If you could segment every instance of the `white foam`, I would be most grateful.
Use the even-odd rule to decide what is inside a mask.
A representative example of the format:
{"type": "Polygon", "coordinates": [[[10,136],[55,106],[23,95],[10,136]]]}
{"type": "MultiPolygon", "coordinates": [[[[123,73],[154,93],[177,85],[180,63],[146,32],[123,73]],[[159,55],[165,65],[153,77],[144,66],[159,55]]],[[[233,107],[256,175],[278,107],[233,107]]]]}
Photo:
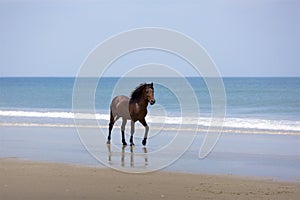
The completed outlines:
{"type": "Polygon", "coordinates": [[[224,127],[240,128],[247,129],[254,129],[269,130],[273,130],[292,131],[300,131],[300,123],[299,121],[279,120],[268,120],[264,119],[246,118],[226,118],[224,123],[224,127]]]}
{"type": "MultiPolygon", "coordinates": [[[[227,128],[246,129],[250,129],[271,130],[294,131],[300,131],[300,121],[278,120],[254,119],[256,118],[225,118],[224,120],[223,127],[227,128]]],[[[156,123],[175,124],[182,124],[187,125],[191,124],[195,125],[196,124],[200,126],[208,127],[213,125],[212,120],[212,118],[207,117],[193,118],[189,118],[187,117],[184,119],[180,117],[173,117],[151,116],[147,119],[152,123],[156,123]]],[[[221,121],[223,120],[217,119],[217,121],[221,121]]]]}
{"type": "Polygon", "coordinates": [[[74,119],[75,117],[74,115],[76,115],[77,120],[78,119],[95,119],[95,118],[99,120],[104,119],[104,120],[109,119],[109,115],[105,114],[95,114],[83,113],[79,113],[73,114],[75,113],[69,112],[47,112],[27,111],[1,111],[0,109],[0,116],[9,117],[26,117],[45,118],[53,118],[70,119],[74,119]]]}
{"type": "MultiPolygon", "coordinates": [[[[300,121],[278,120],[261,119],[251,118],[224,118],[223,128],[234,129],[251,129],[279,131],[300,131],[300,121]]],[[[26,111],[16,110],[12,111],[4,110],[0,110],[0,116],[5,117],[12,117],[19,118],[17,117],[26,118],[45,118],[68,119],[74,119],[76,116],[76,119],[91,119],[104,120],[109,121],[109,114],[101,114],[77,113],[75,114],[71,112],[53,112],[31,111],[26,111]]],[[[148,115],[146,119],[151,124],[160,124],[177,125],[181,124],[186,125],[197,125],[205,127],[209,127],[213,125],[211,117],[203,117],[197,118],[165,116],[152,116],[148,115]]]]}

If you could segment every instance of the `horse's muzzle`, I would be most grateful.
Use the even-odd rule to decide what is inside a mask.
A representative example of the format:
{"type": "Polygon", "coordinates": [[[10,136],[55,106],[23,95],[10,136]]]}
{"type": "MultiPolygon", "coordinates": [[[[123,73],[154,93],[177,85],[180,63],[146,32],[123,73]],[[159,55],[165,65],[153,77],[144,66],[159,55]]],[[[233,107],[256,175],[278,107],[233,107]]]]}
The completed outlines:
{"type": "Polygon", "coordinates": [[[150,105],[154,105],[155,104],[155,100],[150,100],[150,105]]]}

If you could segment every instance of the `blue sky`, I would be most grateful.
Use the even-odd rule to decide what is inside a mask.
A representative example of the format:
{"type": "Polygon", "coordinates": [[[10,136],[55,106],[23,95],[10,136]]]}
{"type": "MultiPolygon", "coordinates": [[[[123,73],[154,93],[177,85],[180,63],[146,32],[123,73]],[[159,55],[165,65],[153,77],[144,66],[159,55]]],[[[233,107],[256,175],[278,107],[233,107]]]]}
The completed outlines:
{"type": "MultiPolygon", "coordinates": [[[[159,27],[171,29],[181,32],[193,38],[205,48],[216,64],[222,76],[300,76],[300,0],[263,0],[241,1],[236,0],[202,1],[180,1],[172,0],[160,1],[156,0],[152,1],[134,0],[130,1],[114,0],[101,1],[91,0],[40,0],[0,0],[0,76],[76,76],[81,65],[90,52],[100,43],[111,36],[130,29],[145,27],[159,27]]],[[[156,52],[145,58],[152,58],[156,61],[175,63],[176,59],[169,56],[158,55],[161,59],[155,60],[156,52]]],[[[136,65],[137,55],[124,59],[124,65],[136,65]]],[[[117,70],[111,70],[110,75],[119,75],[117,70]]],[[[185,75],[192,76],[194,72],[187,70],[185,75]]],[[[145,63],[152,61],[148,59],[145,63]]],[[[138,58],[143,62],[142,57],[138,58]]]]}

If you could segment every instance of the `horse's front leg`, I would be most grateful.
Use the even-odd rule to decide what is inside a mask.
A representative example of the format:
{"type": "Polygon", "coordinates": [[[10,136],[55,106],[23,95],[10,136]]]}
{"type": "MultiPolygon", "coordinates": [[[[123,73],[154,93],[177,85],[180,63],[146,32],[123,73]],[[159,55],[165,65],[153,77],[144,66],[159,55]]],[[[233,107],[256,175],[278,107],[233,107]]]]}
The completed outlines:
{"type": "Polygon", "coordinates": [[[145,146],[147,142],[148,133],[149,131],[149,127],[146,122],[144,118],[143,120],[140,120],[141,124],[145,127],[144,140],[143,138],[142,144],[145,146]]]}
{"type": "Polygon", "coordinates": [[[135,123],[132,119],[131,122],[131,131],[130,144],[132,146],[134,146],[133,137],[135,130],[135,123]]]}

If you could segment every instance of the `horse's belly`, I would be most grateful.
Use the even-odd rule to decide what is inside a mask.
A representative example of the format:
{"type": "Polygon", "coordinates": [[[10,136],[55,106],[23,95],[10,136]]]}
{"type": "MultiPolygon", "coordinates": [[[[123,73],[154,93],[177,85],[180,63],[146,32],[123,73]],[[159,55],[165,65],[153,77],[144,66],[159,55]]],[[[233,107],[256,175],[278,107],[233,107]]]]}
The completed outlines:
{"type": "Polygon", "coordinates": [[[129,98],[125,96],[118,96],[112,101],[111,108],[113,113],[118,116],[129,120],[131,119],[129,112],[129,98]]]}

